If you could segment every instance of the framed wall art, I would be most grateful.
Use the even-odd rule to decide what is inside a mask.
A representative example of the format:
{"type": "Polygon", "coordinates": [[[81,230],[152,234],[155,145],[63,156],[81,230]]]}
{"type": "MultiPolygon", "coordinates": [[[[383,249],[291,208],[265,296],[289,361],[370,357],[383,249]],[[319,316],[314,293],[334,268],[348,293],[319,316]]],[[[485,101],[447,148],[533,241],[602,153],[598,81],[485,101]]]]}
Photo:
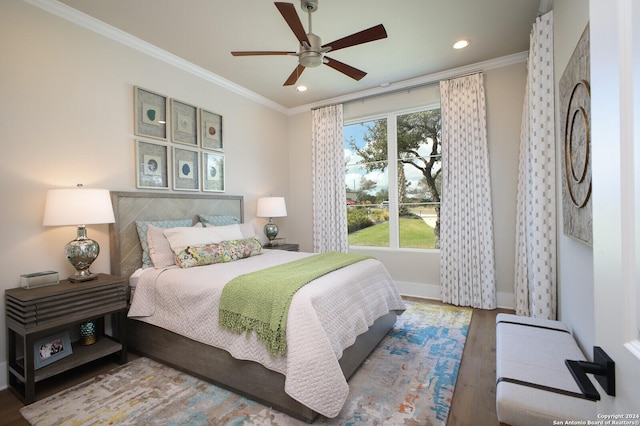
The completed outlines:
{"type": "Polygon", "coordinates": [[[69,332],[65,330],[53,335],[37,340],[34,344],[34,366],[36,370],[70,355],[73,353],[72,346],[70,341],[69,332]]]}
{"type": "Polygon", "coordinates": [[[199,155],[198,151],[173,147],[173,171],[174,181],[173,188],[176,190],[185,190],[196,191],[200,190],[200,178],[199,155]]]}
{"type": "Polygon", "coordinates": [[[200,191],[225,192],[225,163],[223,133],[223,116],[210,111],[151,91],[134,85],[135,134],[141,138],[135,140],[136,188],[188,191],[200,191]],[[158,139],[158,141],[146,140],[147,138],[158,139]]]}
{"type": "Polygon", "coordinates": [[[197,109],[196,107],[174,99],[171,99],[171,116],[172,140],[175,142],[194,146],[198,147],[198,132],[197,109]]]}
{"type": "Polygon", "coordinates": [[[168,147],[165,145],[136,140],[136,154],[137,188],[162,189],[169,189],[169,156],[168,147]]]}
{"type": "Polygon", "coordinates": [[[564,234],[588,245],[592,245],[593,238],[592,199],[592,181],[591,174],[593,159],[591,152],[590,75],[590,53],[589,27],[587,25],[575,49],[559,82],[561,116],[562,158],[562,200],[563,230],[564,234]]]}
{"type": "Polygon", "coordinates": [[[225,159],[224,155],[210,152],[202,152],[203,170],[203,182],[202,187],[203,191],[216,192],[225,192],[225,159]]]}
{"type": "Polygon", "coordinates": [[[202,109],[200,111],[201,135],[201,147],[204,149],[223,151],[222,126],[222,116],[202,109]]]}
{"type": "Polygon", "coordinates": [[[167,97],[139,87],[134,87],[134,113],[135,111],[134,132],[136,135],[149,137],[157,139],[166,140],[167,136],[166,118],[167,114],[167,97]]]}

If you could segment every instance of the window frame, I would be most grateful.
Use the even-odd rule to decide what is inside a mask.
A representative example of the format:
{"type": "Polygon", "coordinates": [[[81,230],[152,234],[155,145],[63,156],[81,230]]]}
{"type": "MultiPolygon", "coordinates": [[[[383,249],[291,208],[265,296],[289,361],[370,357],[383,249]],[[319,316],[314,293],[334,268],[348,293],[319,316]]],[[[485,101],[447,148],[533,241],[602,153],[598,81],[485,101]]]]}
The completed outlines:
{"type": "Polygon", "coordinates": [[[441,103],[438,101],[408,108],[361,116],[343,121],[343,127],[383,119],[387,119],[387,163],[389,203],[389,246],[367,246],[353,245],[349,244],[349,248],[358,249],[390,250],[397,251],[426,252],[431,252],[440,253],[440,248],[418,248],[400,247],[399,211],[398,194],[398,168],[399,156],[397,150],[397,121],[399,116],[441,108],[441,103]]]}

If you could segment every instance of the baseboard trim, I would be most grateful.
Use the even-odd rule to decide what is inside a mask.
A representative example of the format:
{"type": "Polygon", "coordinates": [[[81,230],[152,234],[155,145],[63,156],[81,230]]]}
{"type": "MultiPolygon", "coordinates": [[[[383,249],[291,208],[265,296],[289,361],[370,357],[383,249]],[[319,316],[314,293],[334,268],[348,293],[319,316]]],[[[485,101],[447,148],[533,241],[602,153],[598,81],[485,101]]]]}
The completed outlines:
{"type": "Polygon", "coordinates": [[[515,305],[514,304],[514,293],[508,292],[498,292],[497,295],[497,302],[498,308],[509,309],[513,310],[515,305]]]}
{"type": "MultiPolygon", "coordinates": [[[[405,296],[436,300],[441,300],[441,296],[440,285],[425,284],[395,281],[397,287],[400,293],[405,296]]],[[[514,309],[514,294],[507,292],[497,292],[497,307],[504,309],[514,309]]]]}
{"type": "Polygon", "coordinates": [[[7,374],[8,368],[7,362],[3,362],[1,363],[0,364],[0,390],[4,390],[8,388],[8,378],[7,374]]]}
{"type": "Polygon", "coordinates": [[[440,300],[440,285],[433,285],[407,282],[395,281],[395,283],[400,293],[401,294],[406,296],[423,298],[427,299],[440,300]]]}

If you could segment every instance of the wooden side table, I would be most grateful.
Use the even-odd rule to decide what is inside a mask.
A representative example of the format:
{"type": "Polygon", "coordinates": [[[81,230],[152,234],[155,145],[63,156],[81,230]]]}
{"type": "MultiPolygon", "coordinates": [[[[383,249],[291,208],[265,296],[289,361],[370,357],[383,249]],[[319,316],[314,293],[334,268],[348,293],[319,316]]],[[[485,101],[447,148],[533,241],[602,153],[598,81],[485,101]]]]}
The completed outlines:
{"type": "Polygon", "coordinates": [[[5,290],[5,300],[8,348],[9,353],[8,366],[8,386],[27,404],[36,400],[36,383],[47,378],[97,359],[113,354],[117,355],[120,365],[127,361],[126,317],[127,307],[127,285],[121,277],[99,274],[97,279],[80,283],[72,283],[64,279],[57,285],[31,289],[16,288],[5,290]],[[50,336],[59,336],[62,332],[78,329],[80,324],[92,320],[97,322],[98,341],[86,347],[72,342],[72,354],[36,369],[34,357],[39,355],[34,343],[50,336]],[[104,320],[107,315],[111,320],[111,335],[106,335],[104,320]]]}
{"type": "Polygon", "coordinates": [[[273,246],[263,246],[263,248],[268,249],[282,250],[289,251],[299,251],[299,244],[289,243],[284,243],[286,244],[281,244],[273,246]]]}

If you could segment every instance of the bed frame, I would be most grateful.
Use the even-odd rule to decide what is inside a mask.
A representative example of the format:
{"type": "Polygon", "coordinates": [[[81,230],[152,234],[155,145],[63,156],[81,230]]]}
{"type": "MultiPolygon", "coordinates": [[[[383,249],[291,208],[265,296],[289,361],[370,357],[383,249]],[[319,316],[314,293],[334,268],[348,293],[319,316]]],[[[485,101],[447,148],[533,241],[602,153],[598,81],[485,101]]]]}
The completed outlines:
{"type": "MultiPolygon", "coordinates": [[[[317,413],[288,396],[284,391],[285,376],[254,362],[234,359],[228,352],[193,340],[158,327],[137,320],[127,320],[128,346],[132,351],[209,381],[294,417],[310,423],[317,417],[317,413]]],[[[110,226],[110,237],[111,273],[127,278],[141,265],[142,253],[135,224],[136,220],[160,220],[193,218],[194,224],[198,219],[197,214],[233,215],[242,221],[244,216],[244,197],[224,195],[135,192],[111,192],[116,222],[110,226]]],[[[398,312],[393,311],[375,321],[366,333],[359,336],[354,344],[345,350],[339,362],[347,380],[352,375],[394,325],[398,312]]]]}

